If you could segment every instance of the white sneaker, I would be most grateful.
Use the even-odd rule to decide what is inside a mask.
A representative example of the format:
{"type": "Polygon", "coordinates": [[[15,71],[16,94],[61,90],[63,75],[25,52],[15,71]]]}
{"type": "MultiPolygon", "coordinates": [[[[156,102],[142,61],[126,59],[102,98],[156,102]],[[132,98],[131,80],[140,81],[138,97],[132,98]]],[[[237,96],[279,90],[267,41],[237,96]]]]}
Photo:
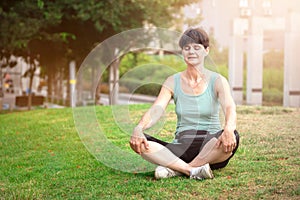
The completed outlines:
{"type": "Polygon", "coordinates": [[[190,179],[195,179],[199,180],[206,179],[213,179],[214,177],[211,169],[209,164],[205,164],[205,165],[195,168],[191,171],[190,179]]]}
{"type": "Polygon", "coordinates": [[[161,166],[158,166],[155,170],[155,178],[157,179],[168,178],[178,176],[182,176],[183,174],[179,172],[173,170],[169,168],[161,166]]]}

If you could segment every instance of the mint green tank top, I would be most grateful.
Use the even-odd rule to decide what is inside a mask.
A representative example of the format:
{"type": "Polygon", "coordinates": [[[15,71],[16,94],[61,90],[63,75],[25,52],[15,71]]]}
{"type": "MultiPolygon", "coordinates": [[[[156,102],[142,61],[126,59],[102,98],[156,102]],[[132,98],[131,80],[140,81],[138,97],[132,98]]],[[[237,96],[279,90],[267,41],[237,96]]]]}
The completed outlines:
{"type": "Polygon", "coordinates": [[[205,91],[199,95],[193,95],[185,94],[181,87],[180,77],[180,73],[176,73],[174,76],[175,85],[173,98],[176,106],[175,111],[177,115],[177,121],[176,134],[186,130],[204,130],[210,133],[215,133],[221,130],[219,111],[219,103],[217,98],[214,92],[214,87],[217,76],[218,78],[218,73],[212,72],[208,85],[205,91]]]}

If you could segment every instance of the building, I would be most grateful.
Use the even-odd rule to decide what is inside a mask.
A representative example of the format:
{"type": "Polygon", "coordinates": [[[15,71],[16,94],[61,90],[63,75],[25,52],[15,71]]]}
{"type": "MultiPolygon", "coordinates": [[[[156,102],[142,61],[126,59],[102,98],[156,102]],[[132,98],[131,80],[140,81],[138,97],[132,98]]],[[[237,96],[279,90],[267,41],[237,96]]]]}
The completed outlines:
{"type": "MultiPolygon", "coordinates": [[[[215,38],[220,46],[224,48],[228,48],[230,44],[230,38],[233,31],[233,27],[234,19],[239,18],[244,19],[242,24],[240,24],[244,30],[244,34],[248,34],[247,33],[249,26],[248,19],[254,16],[264,17],[271,18],[286,18],[289,12],[294,11],[300,12],[300,0],[287,0],[289,1],[281,0],[202,0],[198,5],[194,5],[195,7],[199,6],[201,9],[200,13],[204,17],[200,25],[206,30],[213,33],[215,38]]],[[[284,49],[284,44],[283,40],[284,36],[284,30],[266,30],[265,32],[264,49],[284,49]]]]}
{"type": "Polygon", "coordinates": [[[297,54],[300,50],[300,0],[291,0],[287,1],[283,0],[203,0],[189,8],[191,13],[198,13],[203,16],[203,20],[199,24],[216,39],[219,48],[229,48],[229,80],[235,101],[239,104],[243,104],[243,94],[244,86],[243,82],[244,52],[247,56],[247,64],[246,103],[252,105],[262,105],[262,87],[263,57],[263,53],[269,50],[284,50],[284,106],[300,107],[300,82],[298,76],[300,73],[300,59],[297,54]]]}
{"type": "MultiPolygon", "coordinates": [[[[4,85],[5,79],[4,74],[9,74],[11,81],[12,79],[13,86],[13,90],[15,95],[21,95],[25,93],[25,94],[29,92],[29,77],[24,77],[25,72],[30,68],[30,67],[24,59],[20,57],[11,56],[11,58],[10,59],[17,62],[16,66],[12,67],[13,68],[8,67],[2,68],[0,69],[1,83],[0,85],[4,85]]],[[[40,71],[40,67],[38,67],[36,71],[33,79],[32,88],[32,92],[36,94],[37,92],[38,94],[38,88],[40,81],[40,76],[39,78],[40,71]]],[[[5,92],[5,88],[1,88],[4,90],[5,92]]],[[[1,62],[0,60],[0,66],[2,63],[1,62]]]]}

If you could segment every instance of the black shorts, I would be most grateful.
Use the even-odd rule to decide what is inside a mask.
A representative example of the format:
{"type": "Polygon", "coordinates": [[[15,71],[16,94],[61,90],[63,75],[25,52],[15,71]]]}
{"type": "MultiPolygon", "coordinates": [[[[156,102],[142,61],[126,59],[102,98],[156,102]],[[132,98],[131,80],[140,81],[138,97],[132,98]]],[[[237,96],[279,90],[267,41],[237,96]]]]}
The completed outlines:
{"type": "MultiPolygon", "coordinates": [[[[211,134],[206,131],[198,130],[199,131],[193,130],[187,130],[189,131],[184,131],[178,134],[177,135],[175,139],[179,142],[177,143],[168,143],[146,134],[145,135],[148,141],[151,141],[156,142],[164,146],[185,162],[190,163],[199,153],[207,142],[211,140],[213,137],[217,138],[222,134],[223,130],[220,131],[214,134],[211,134]]],[[[234,131],[236,138],[236,146],[234,150],[232,151],[232,155],[226,160],[222,162],[213,164],[210,164],[211,169],[216,169],[223,168],[227,165],[229,161],[233,156],[238,148],[239,144],[239,135],[237,131],[234,131]]]]}

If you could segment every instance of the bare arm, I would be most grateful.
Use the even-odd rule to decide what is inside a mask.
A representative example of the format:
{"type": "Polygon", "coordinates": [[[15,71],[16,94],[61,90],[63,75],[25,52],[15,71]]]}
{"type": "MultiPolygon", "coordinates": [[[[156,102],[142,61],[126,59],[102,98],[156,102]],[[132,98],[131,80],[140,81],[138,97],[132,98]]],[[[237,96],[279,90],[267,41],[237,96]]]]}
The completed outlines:
{"type": "Polygon", "coordinates": [[[218,146],[224,145],[223,146],[225,152],[230,152],[234,149],[236,145],[236,141],[235,137],[234,132],[236,128],[236,106],[233,99],[231,94],[229,85],[226,79],[222,76],[220,76],[216,81],[215,89],[220,103],[224,113],[225,117],[225,125],[224,130],[218,141],[218,146]]]}
{"type": "Polygon", "coordinates": [[[141,150],[143,144],[146,149],[148,148],[148,143],[143,133],[144,130],[149,128],[155,124],[161,117],[163,115],[168,104],[171,99],[172,95],[172,90],[173,78],[169,77],[165,82],[162,87],[160,92],[157,98],[151,107],[143,116],[137,126],[133,131],[130,141],[130,145],[131,147],[136,153],[141,154],[141,150]]]}

